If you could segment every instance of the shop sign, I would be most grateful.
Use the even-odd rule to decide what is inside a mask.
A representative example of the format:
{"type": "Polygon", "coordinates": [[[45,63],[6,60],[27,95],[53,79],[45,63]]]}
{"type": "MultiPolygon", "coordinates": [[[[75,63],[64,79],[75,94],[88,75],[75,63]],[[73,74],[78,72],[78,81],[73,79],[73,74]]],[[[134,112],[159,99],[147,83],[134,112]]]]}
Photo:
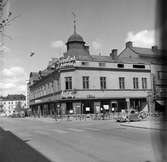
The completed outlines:
{"type": "Polygon", "coordinates": [[[105,110],[109,110],[109,105],[103,105],[103,106],[105,110]]]}
{"type": "Polygon", "coordinates": [[[75,98],[75,93],[77,92],[71,91],[62,91],[61,98],[75,98]]]}
{"type": "Polygon", "coordinates": [[[95,96],[93,95],[87,95],[87,98],[95,98],[95,96]]]}
{"type": "Polygon", "coordinates": [[[40,100],[35,100],[35,103],[39,103],[43,101],[40,100]]]}
{"type": "Polygon", "coordinates": [[[90,111],[90,107],[86,107],[86,110],[87,112],[90,111]]]}
{"type": "Polygon", "coordinates": [[[69,57],[61,59],[59,59],[56,63],[56,69],[64,68],[73,67],[73,66],[76,62],[76,60],[75,56],[73,57],[69,57]]]}
{"type": "Polygon", "coordinates": [[[126,98],[126,102],[129,102],[131,100],[128,98],[126,98]]]}

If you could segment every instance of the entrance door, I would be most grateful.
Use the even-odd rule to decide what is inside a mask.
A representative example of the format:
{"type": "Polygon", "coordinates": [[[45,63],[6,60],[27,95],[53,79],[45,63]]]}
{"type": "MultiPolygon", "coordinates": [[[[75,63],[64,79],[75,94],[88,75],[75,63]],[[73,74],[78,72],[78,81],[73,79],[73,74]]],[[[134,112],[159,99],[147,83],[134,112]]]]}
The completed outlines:
{"type": "Polygon", "coordinates": [[[72,102],[67,102],[66,105],[66,114],[72,113],[73,109],[73,107],[72,102]]]}
{"type": "Polygon", "coordinates": [[[117,112],[118,110],[118,102],[116,101],[112,101],[111,104],[111,112],[117,112]]]}

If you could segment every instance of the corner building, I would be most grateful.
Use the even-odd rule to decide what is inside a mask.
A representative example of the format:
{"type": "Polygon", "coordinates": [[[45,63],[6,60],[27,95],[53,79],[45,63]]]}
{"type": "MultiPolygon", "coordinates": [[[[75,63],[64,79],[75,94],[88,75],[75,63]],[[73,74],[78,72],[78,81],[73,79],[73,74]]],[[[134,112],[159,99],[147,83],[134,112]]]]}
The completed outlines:
{"type": "Polygon", "coordinates": [[[101,112],[101,108],[105,109],[108,112],[119,112],[131,108],[137,109],[139,111],[147,106],[149,109],[147,96],[152,91],[151,78],[151,72],[150,65],[134,61],[130,59],[122,60],[117,57],[117,50],[113,49],[109,56],[103,56],[91,55],[89,52],[89,46],[86,46],[82,37],[74,31],[74,32],[69,38],[66,44],[68,52],[64,53],[64,57],[56,58],[51,61],[46,69],[37,73],[31,72],[29,80],[29,88],[30,107],[34,115],[44,116],[57,114],[60,115],[65,115],[70,113],[79,114],[92,114],[101,112]]]}

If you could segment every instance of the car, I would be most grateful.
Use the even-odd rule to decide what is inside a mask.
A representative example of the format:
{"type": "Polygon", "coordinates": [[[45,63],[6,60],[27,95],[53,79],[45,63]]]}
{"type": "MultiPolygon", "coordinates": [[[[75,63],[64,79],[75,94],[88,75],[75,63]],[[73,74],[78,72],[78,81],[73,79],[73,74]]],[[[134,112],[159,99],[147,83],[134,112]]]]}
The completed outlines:
{"type": "Polygon", "coordinates": [[[4,113],[0,113],[0,117],[6,117],[6,114],[4,113]]]}
{"type": "Polygon", "coordinates": [[[141,120],[139,116],[140,113],[134,109],[132,109],[129,111],[129,115],[127,117],[128,120],[131,121],[140,121],[141,120]]]}
{"type": "Polygon", "coordinates": [[[117,122],[127,122],[127,115],[123,114],[120,114],[116,119],[117,122]]]}

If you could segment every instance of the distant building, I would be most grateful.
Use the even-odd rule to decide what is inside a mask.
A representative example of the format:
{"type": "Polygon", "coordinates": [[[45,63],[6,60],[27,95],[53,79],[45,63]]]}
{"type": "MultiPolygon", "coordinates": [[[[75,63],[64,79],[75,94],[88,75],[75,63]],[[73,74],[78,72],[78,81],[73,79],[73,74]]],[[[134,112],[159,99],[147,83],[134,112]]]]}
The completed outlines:
{"type": "Polygon", "coordinates": [[[151,69],[152,81],[153,89],[153,93],[151,96],[154,98],[150,99],[154,102],[155,110],[156,111],[162,111],[162,110],[164,107],[164,100],[166,100],[167,92],[167,64],[164,64],[167,58],[164,58],[164,50],[160,50],[157,46],[152,46],[152,48],[148,48],[134,47],[132,42],[127,42],[126,45],[125,49],[120,53],[119,58],[120,59],[124,59],[124,60],[128,59],[128,60],[130,59],[134,61],[138,61],[138,62],[146,64],[150,64],[151,69]]]}
{"type": "Polygon", "coordinates": [[[8,115],[12,115],[14,113],[17,106],[19,103],[19,107],[20,106],[23,108],[27,107],[26,106],[26,97],[24,95],[20,94],[21,95],[15,94],[11,94],[13,95],[9,95],[5,97],[0,97],[0,101],[1,109],[3,109],[4,113],[8,116],[8,115]]]}
{"type": "Polygon", "coordinates": [[[69,38],[66,44],[67,50],[63,57],[53,60],[49,64],[45,70],[36,73],[31,71],[29,81],[29,102],[33,115],[40,115],[44,116],[56,114],[61,115],[70,114],[68,113],[80,114],[97,113],[102,111],[101,107],[107,112],[111,112],[113,111],[118,112],[132,108],[136,109],[139,111],[143,109],[148,103],[148,95],[152,92],[151,77],[151,66],[149,63],[139,62],[131,59],[118,59],[117,54],[117,50],[114,48],[109,56],[103,56],[91,55],[89,52],[89,46],[86,46],[82,37],[77,33],[74,27],[74,33],[69,38]]]}

